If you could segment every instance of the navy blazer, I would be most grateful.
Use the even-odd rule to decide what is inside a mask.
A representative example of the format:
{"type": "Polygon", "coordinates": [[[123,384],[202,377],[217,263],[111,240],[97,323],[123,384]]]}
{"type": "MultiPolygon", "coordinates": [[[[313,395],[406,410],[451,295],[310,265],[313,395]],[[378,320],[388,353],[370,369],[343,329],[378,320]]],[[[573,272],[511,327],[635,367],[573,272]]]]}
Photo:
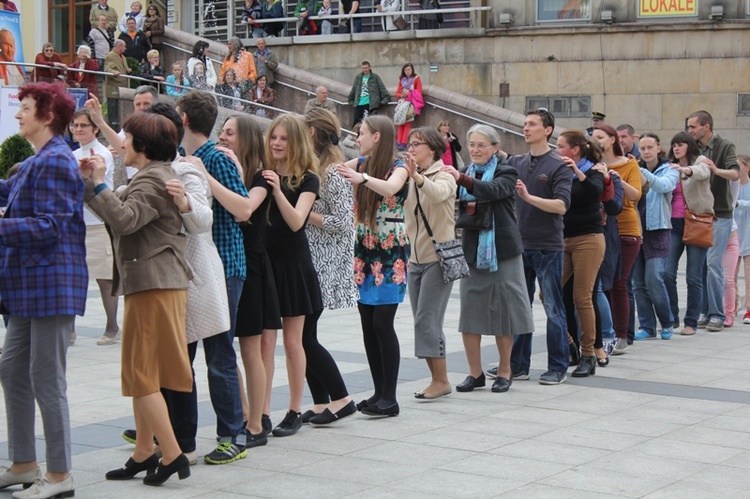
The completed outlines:
{"type": "MultiPolygon", "coordinates": [[[[493,180],[489,182],[471,178],[461,173],[457,182],[459,186],[462,186],[480,202],[491,202],[494,217],[496,250],[498,262],[523,254],[523,246],[515,214],[516,183],[518,176],[516,169],[504,163],[498,163],[493,180]]],[[[475,230],[462,230],[462,245],[467,262],[475,266],[477,254],[479,231],[475,230]]]]}
{"type": "Polygon", "coordinates": [[[0,265],[0,294],[3,304],[12,315],[24,317],[47,317],[57,315],[84,315],[88,283],[88,273],[85,257],[85,227],[83,219],[84,184],[79,172],[78,163],[62,137],[58,135],[49,140],[36,154],[23,162],[17,174],[8,180],[0,180],[0,205],[6,206],[5,214],[0,220],[0,238],[2,261],[0,265]]]}

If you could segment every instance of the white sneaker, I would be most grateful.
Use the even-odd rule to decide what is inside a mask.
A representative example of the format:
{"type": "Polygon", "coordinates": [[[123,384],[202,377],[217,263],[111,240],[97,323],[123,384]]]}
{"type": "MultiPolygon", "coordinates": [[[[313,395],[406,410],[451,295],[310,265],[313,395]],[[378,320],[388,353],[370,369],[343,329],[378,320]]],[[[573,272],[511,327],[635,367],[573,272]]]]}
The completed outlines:
{"type": "Polygon", "coordinates": [[[615,345],[611,355],[615,356],[624,354],[626,349],[630,346],[629,345],[626,339],[618,338],[615,343],[615,345]]]}
{"type": "Polygon", "coordinates": [[[30,486],[38,479],[42,477],[39,467],[32,471],[24,473],[13,473],[10,468],[5,466],[0,466],[0,490],[13,485],[22,484],[26,486],[30,486]]]}
{"type": "Polygon", "coordinates": [[[116,336],[111,337],[106,335],[102,335],[98,341],[97,339],[97,345],[100,346],[112,345],[120,339],[122,335],[122,332],[119,328],[115,335],[116,336]]]}
{"type": "Polygon", "coordinates": [[[50,482],[47,477],[37,478],[31,487],[22,491],[17,491],[12,494],[12,499],[35,499],[64,498],[73,497],[75,493],[72,476],[60,482],[50,482]]]}

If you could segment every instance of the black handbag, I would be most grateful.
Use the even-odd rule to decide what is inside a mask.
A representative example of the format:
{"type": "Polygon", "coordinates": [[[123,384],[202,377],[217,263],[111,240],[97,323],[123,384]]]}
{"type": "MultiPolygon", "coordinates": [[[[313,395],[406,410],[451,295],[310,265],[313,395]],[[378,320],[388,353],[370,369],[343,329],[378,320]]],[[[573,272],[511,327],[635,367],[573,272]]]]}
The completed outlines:
{"type": "Polygon", "coordinates": [[[488,230],[492,228],[493,220],[493,216],[492,207],[490,202],[465,201],[459,201],[459,212],[455,227],[468,230],[488,230]]]}
{"type": "Polygon", "coordinates": [[[433,245],[439,260],[439,264],[441,268],[444,283],[449,283],[459,279],[469,277],[470,271],[464,255],[463,249],[460,240],[456,239],[440,243],[436,242],[431,229],[421,205],[417,188],[415,187],[417,206],[428,234],[432,240],[433,245]]]}

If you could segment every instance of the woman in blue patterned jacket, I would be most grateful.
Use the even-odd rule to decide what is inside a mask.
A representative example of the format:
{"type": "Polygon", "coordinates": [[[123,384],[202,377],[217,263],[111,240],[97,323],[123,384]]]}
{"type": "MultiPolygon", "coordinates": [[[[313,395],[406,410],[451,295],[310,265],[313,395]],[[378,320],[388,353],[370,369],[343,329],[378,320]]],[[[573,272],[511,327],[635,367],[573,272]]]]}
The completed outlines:
{"type": "Polygon", "coordinates": [[[84,315],[88,276],[85,258],[85,227],[83,219],[84,183],[78,171],[78,165],[62,136],[75,110],[74,101],[66,95],[62,84],[39,83],[22,87],[19,93],[20,109],[16,115],[19,122],[19,134],[29,140],[37,154],[24,161],[17,174],[8,180],[0,180],[0,205],[7,206],[5,214],[0,220],[0,242],[2,246],[2,265],[0,269],[0,292],[2,303],[10,315],[0,366],[0,374],[6,405],[9,468],[0,468],[0,489],[17,484],[32,485],[26,491],[13,493],[17,497],[50,497],[60,494],[73,495],[74,487],[71,475],[71,448],[69,412],[66,394],[66,353],[75,315],[84,315]],[[35,401],[39,405],[44,425],[47,472],[42,476],[35,453],[35,401]]]}

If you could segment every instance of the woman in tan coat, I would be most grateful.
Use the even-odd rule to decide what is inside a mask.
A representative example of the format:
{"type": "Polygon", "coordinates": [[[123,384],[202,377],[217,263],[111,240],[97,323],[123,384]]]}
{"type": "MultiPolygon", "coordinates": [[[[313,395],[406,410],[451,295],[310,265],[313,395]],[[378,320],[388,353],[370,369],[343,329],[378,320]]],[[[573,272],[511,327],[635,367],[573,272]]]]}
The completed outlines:
{"type": "Polygon", "coordinates": [[[408,273],[408,289],[414,318],[415,332],[415,356],[425,359],[431,373],[431,381],[429,387],[415,393],[415,399],[432,399],[449,394],[452,390],[447,374],[445,336],[443,330],[444,315],[453,286],[452,282],[444,283],[437,255],[432,243],[433,238],[425,228],[425,217],[436,242],[445,242],[455,238],[454,207],[457,183],[452,175],[440,170],[444,165],[441,158],[445,152],[446,146],[441,134],[432,128],[423,127],[412,130],[408,136],[408,152],[404,159],[410,175],[409,189],[405,207],[405,224],[411,248],[408,273]]]}
{"type": "Polygon", "coordinates": [[[126,135],[122,148],[125,163],[139,169],[129,186],[116,196],[103,181],[105,166],[100,157],[95,155],[81,162],[81,170],[86,179],[86,200],[93,211],[107,224],[112,235],[115,260],[113,287],[126,296],[123,326],[122,383],[123,396],[132,396],[137,435],[134,453],[124,467],[107,473],[107,479],[114,480],[128,479],[143,471],[148,472],[143,484],[160,485],[176,472],[182,480],[190,475],[188,458],[181,452],[170,424],[166,403],[160,391],[161,387],[186,392],[192,391],[192,375],[188,356],[185,327],[187,288],[192,275],[184,256],[186,240],[182,232],[182,216],[164,185],[175,177],[171,165],[178,143],[176,126],[164,117],[147,113],[135,113],[125,121],[123,129],[126,135]],[[153,436],[158,439],[163,456],[160,462],[153,452],[153,436]]]}

